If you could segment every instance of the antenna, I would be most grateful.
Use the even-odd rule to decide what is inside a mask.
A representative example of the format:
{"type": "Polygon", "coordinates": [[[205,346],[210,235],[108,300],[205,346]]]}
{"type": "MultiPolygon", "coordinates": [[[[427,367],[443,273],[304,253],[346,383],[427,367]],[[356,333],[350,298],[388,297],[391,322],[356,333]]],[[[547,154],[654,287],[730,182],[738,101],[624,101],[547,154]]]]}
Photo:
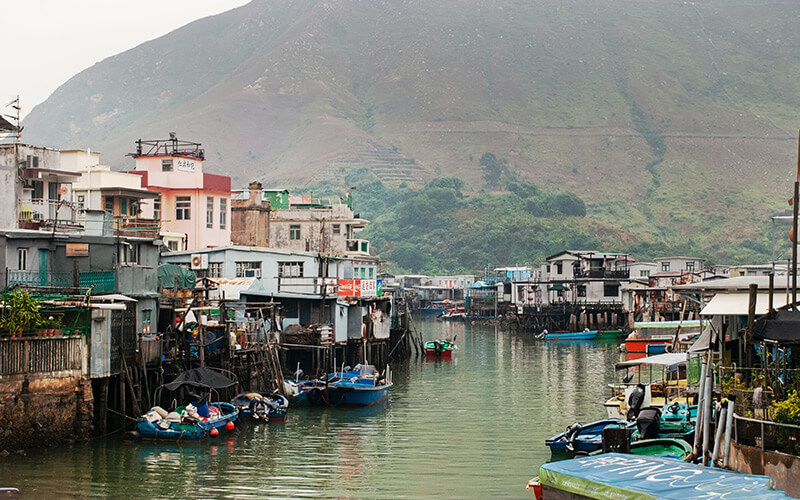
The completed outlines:
{"type": "Polygon", "coordinates": [[[15,114],[13,115],[6,114],[5,116],[14,120],[14,130],[16,133],[16,142],[19,143],[21,138],[21,132],[24,127],[20,127],[20,121],[21,123],[20,114],[21,109],[19,95],[17,95],[16,98],[7,104],[6,107],[10,107],[15,110],[15,114]]]}

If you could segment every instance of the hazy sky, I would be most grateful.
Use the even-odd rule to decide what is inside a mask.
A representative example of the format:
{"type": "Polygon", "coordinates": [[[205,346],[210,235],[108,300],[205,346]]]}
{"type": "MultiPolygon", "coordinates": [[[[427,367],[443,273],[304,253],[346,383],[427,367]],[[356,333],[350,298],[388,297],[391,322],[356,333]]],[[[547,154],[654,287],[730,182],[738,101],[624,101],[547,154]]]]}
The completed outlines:
{"type": "Polygon", "coordinates": [[[250,0],[138,0],[132,1],[110,0],[2,0],[0,7],[0,35],[4,41],[2,50],[4,66],[0,80],[0,113],[9,114],[13,111],[5,106],[19,94],[23,117],[36,105],[47,99],[59,86],[84,69],[106,58],[161,36],[194,20],[226,11],[244,4],[250,0]]]}

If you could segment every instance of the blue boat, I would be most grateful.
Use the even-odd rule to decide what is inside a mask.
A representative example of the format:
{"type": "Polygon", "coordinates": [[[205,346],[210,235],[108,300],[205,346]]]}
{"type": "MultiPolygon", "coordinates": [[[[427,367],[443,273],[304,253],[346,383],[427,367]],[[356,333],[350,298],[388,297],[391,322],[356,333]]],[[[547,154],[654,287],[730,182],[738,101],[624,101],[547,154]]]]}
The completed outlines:
{"type": "Polygon", "coordinates": [[[315,404],[320,403],[322,398],[321,393],[326,387],[325,382],[320,380],[296,380],[284,379],[284,392],[288,401],[290,406],[300,406],[308,404],[315,404]]]}
{"type": "Polygon", "coordinates": [[[563,432],[545,440],[545,444],[550,448],[552,452],[560,453],[569,452],[590,452],[602,448],[602,430],[610,426],[627,427],[628,421],[621,419],[612,418],[600,420],[583,425],[576,423],[571,425],[563,432]]]}
{"type": "Polygon", "coordinates": [[[223,432],[232,427],[238,416],[239,412],[231,403],[223,402],[215,402],[207,405],[208,417],[202,417],[202,404],[195,408],[191,405],[179,407],[174,411],[168,412],[156,407],[137,419],[137,427],[140,437],[146,439],[169,440],[173,441],[182,440],[200,440],[216,433],[211,430],[216,428],[216,432],[223,432]],[[195,414],[199,408],[201,411],[195,414]]]}
{"type": "Polygon", "coordinates": [[[571,498],[575,499],[596,498],[652,498],[682,500],[693,498],[755,499],[766,500],[790,498],[781,491],[772,488],[772,478],[746,474],[681,461],[671,458],[611,453],[577,459],[546,463],[540,467],[538,477],[530,481],[528,486],[534,490],[537,498],[571,498]]]}
{"type": "Polygon", "coordinates": [[[591,340],[598,336],[598,330],[585,330],[581,332],[554,333],[544,332],[542,336],[545,340],[552,341],[563,341],[586,340],[591,340]]]}
{"type": "Polygon", "coordinates": [[[388,399],[389,390],[392,385],[389,367],[383,374],[379,373],[373,365],[357,365],[355,369],[336,372],[329,375],[327,381],[327,388],[323,389],[324,400],[330,405],[337,406],[368,406],[376,404],[388,399]]]}
{"type": "Polygon", "coordinates": [[[289,400],[280,394],[267,392],[249,392],[240,394],[234,397],[231,402],[239,411],[241,416],[245,418],[250,418],[254,420],[263,420],[273,423],[284,422],[289,404],[289,400]]]}

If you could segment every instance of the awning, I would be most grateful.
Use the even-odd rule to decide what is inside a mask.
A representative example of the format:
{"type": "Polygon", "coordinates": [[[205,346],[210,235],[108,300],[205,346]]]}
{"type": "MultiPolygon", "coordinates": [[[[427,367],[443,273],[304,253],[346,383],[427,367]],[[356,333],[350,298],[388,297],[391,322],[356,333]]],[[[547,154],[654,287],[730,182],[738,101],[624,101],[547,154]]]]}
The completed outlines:
{"type": "Polygon", "coordinates": [[[763,317],[756,321],[754,328],[754,338],[757,340],[768,340],[787,343],[795,343],[800,342],[800,312],[789,310],[776,311],[774,318],[770,319],[763,317]]]}
{"type": "Polygon", "coordinates": [[[669,366],[686,363],[687,359],[687,353],[665,353],[652,356],[616,363],[615,367],[618,369],[621,367],[644,365],[650,365],[669,366]]]}
{"type": "Polygon", "coordinates": [[[224,389],[233,385],[235,382],[219,372],[207,367],[202,367],[183,372],[171,382],[164,386],[173,392],[183,385],[195,387],[217,389],[224,389]]]}
{"type": "Polygon", "coordinates": [[[553,291],[561,291],[566,289],[566,287],[564,285],[560,284],[556,284],[549,287],[548,286],[548,290],[553,291]]]}
{"type": "MultiPolygon", "coordinates": [[[[727,315],[748,315],[749,311],[749,293],[720,293],[715,295],[707,305],[703,309],[700,314],[704,316],[727,315]]],[[[758,293],[757,296],[755,314],[758,316],[766,314],[769,303],[769,293],[758,293]]],[[[786,295],[783,293],[773,295],[773,306],[776,310],[786,304],[786,295]]]]}

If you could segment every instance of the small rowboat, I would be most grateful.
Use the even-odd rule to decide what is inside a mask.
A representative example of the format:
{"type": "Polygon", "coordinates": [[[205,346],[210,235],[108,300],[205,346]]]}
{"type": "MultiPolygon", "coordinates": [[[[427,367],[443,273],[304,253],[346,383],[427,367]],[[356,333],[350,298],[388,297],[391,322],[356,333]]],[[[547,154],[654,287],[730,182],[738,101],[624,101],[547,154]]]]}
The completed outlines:
{"type": "Polygon", "coordinates": [[[545,333],[543,336],[544,339],[550,341],[564,341],[587,340],[591,340],[597,337],[599,331],[595,330],[587,330],[580,332],[552,333],[545,333]]]}
{"type": "Polygon", "coordinates": [[[425,342],[425,352],[426,356],[445,357],[452,357],[452,351],[457,348],[454,342],[446,340],[437,340],[425,342]]]}
{"type": "Polygon", "coordinates": [[[242,417],[251,418],[255,420],[263,420],[271,422],[280,422],[284,421],[289,404],[289,400],[285,397],[279,394],[264,392],[241,393],[232,399],[231,403],[236,406],[242,417]]]}
{"type": "Polygon", "coordinates": [[[583,425],[577,423],[570,426],[563,432],[545,440],[545,445],[549,447],[552,452],[591,452],[602,448],[602,430],[610,426],[623,427],[627,427],[628,422],[622,419],[603,419],[583,425]]]}
{"type": "Polygon", "coordinates": [[[168,413],[158,407],[154,407],[151,411],[137,419],[137,427],[140,437],[144,439],[167,440],[175,441],[180,440],[199,440],[224,430],[233,429],[233,422],[237,419],[239,412],[231,403],[223,402],[208,403],[209,412],[209,418],[197,417],[188,420],[182,407],[168,413]]]}

